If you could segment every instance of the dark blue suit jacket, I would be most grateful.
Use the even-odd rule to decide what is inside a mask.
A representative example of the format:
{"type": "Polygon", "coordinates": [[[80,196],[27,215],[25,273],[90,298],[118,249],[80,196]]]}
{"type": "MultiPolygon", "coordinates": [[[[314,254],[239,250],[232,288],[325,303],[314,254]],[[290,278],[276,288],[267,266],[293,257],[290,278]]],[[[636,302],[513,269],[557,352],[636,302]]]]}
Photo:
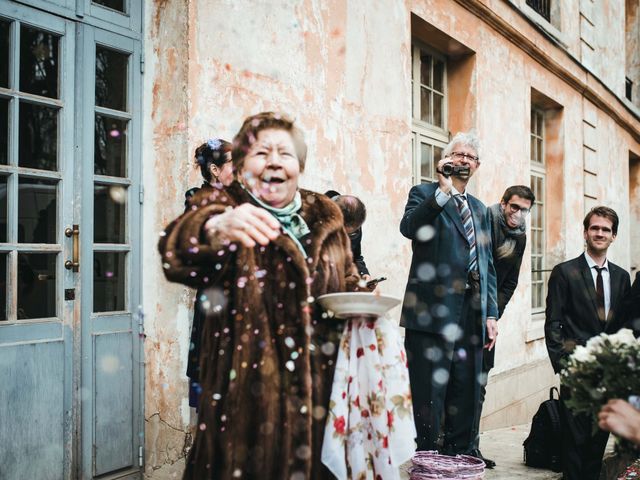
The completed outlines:
{"type": "MultiPolygon", "coordinates": [[[[448,325],[455,324],[461,326],[461,313],[467,280],[467,271],[469,246],[455,201],[452,197],[442,208],[436,203],[435,194],[438,183],[416,185],[411,189],[400,226],[401,234],[412,240],[413,256],[402,309],[401,325],[408,329],[441,334],[448,325]]],[[[466,193],[475,229],[477,255],[480,278],[481,310],[483,327],[487,317],[498,317],[496,294],[496,277],[492,257],[491,230],[485,205],[478,199],[466,193]]]]}

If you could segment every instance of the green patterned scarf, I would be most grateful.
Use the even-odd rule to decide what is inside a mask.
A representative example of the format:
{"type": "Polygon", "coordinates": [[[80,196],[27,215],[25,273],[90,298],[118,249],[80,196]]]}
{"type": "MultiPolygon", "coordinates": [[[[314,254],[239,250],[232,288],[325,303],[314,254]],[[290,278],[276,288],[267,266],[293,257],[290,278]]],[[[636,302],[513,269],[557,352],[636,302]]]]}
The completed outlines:
{"type": "Polygon", "coordinates": [[[303,237],[310,233],[310,229],[301,215],[298,214],[302,206],[301,194],[297,190],[292,202],[282,208],[275,208],[265,203],[258,198],[243,185],[243,187],[252,198],[258,205],[271,213],[281,224],[285,233],[292,239],[305,258],[307,258],[307,254],[305,249],[300,241],[303,237]]]}

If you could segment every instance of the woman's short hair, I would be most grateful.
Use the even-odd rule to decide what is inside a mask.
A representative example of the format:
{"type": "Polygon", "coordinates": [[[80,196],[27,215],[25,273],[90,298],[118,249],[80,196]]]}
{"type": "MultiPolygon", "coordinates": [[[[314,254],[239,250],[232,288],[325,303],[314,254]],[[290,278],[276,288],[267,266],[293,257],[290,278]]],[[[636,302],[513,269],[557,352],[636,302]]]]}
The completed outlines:
{"type": "Polygon", "coordinates": [[[453,151],[455,146],[459,145],[469,147],[473,149],[476,153],[476,156],[480,157],[480,141],[478,137],[473,130],[468,132],[458,132],[451,140],[444,149],[442,153],[442,159],[450,156],[453,151]]]}
{"type": "Polygon", "coordinates": [[[294,121],[284,114],[271,112],[263,112],[246,118],[238,133],[234,136],[233,143],[232,156],[235,171],[240,171],[243,165],[244,159],[257,138],[260,131],[270,129],[283,130],[288,132],[292,138],[300,166],[300,172],[304,171],[307,152],[307,146],[304,140],[304,136],[300,129],[294,124],[294,121]]]}
{"type": "Polygon", "coordinates": [[[596,206],[591,209],[584,218],[583,223],[585,233],[589,228],[591,218],[595,215],[600,216],[606,218],[612,222],[612,231],[613,235],[617,235],[619,220],[617,213],[612,209],[608,207],[604,206],[596,206]]]}
{"type": "Polygon", "coordinates": [[[227,153],[231,152],[231,143],[222,139],[214,138],[206,141],[196,148],[194,157],[195,157],[196,164],[200,169],[203,178],[208,182],[212,181],[211,165],[215,165],[218,167],[222,167],[227,160],[227,153]]]}

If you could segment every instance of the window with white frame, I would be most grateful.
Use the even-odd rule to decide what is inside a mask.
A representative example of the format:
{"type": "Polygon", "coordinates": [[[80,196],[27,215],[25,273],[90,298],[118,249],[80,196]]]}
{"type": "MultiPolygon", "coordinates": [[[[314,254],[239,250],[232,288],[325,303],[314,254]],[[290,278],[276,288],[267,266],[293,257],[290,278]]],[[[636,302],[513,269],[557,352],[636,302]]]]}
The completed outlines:
{"type": "Polygon", "coordinates": [[[447,65],[446,58],[417,41],[413,41],[412,49],[412,137],[413,169],[414,183],[429,183],[435,181],[436,176],[435,167],[441,157],[442,152],[448,141],[447,118],[447,65]]]}
{"type": "Polygon", "coordinates": [[[545,220],[546,216],[545,194],[546,172],[544,146],[545,142],[544,119],[544,111],[532,108],[531,113],[530,141],[531,147],[530,167],[531,187],[536,199],[531,210],[531,305],[533,314],[544,312],[546,295],[546,267],[545,256],[546,244],[545,240],[546,234],[545,220]]]}

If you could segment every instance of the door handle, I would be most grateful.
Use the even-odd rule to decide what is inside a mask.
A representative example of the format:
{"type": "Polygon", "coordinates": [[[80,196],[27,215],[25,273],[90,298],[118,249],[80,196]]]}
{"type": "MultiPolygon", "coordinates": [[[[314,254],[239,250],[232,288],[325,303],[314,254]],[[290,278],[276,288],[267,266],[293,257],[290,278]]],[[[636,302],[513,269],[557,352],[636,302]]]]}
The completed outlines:
{"type": "Polygon", "coordinates": [[[67,227],[64,232],[66,237],[72,237],[73,241],[72,254],[72,260],[67,260],[64,265],[66,269],[71,270],[74,272],[79,272],[79,225],[75,224],[71,227],[67,227]]]}

